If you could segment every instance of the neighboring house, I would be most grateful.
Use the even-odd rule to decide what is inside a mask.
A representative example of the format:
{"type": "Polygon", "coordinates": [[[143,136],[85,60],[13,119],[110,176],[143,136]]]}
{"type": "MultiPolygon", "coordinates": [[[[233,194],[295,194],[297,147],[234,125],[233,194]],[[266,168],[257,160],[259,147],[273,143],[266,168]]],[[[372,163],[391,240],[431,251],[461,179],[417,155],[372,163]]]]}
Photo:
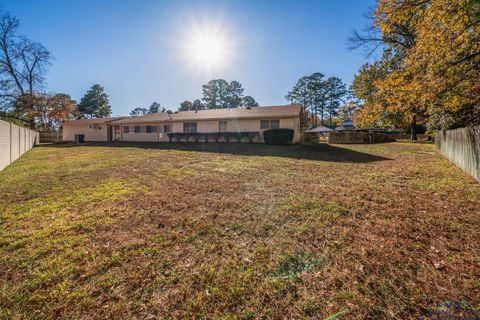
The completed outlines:
{"type": "Polygon", "coordinates": [[[79,142],[77,139],[79,138],[84,141],[109,141],[111,137],[111,132],[109,124],[110,122],[124,118],[125,117],[112,117],[108,118],[82,119],[77,120],[69,121],[63,124],[63,141],[74,141],[79,142]]]}
{"type": "Polygon", "coordinates": [[[350,130],[355,129],[355,128],[354,124],[352,120],[346,119],[348,120],[346,120],[342,122],[342,126],[336,128],[335,130],[340,131],[346,130],[350,130]]]}
{"type": "Polygon", "coordinates": [[[264,130],[274,128],[288,128],[294,130],[293,144],[300,142],[300,121],[301,105],[278,106],[247,108],[216,109],[193,111],[187,111],[171,113],[157,113],[136,117],[130,117],[98,119],[84,119],[67,122],[63,127],[63,133],[64,141],[79,141],[79,135],[83,135],[84,141],[126,141],[149,142],[163,142],[192,139],[202,141],[216,137],[222,139],[241,136],[245,138],[249,138],[255,142],[263,142],[262,134],[264,130]]]}

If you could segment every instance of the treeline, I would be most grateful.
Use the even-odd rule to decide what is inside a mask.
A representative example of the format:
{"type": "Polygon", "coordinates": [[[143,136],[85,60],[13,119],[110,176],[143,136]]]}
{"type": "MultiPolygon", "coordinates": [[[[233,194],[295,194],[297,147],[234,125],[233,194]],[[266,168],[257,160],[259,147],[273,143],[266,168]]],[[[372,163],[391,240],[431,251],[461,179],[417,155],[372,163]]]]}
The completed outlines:
{"type": "Polygon", "coordinates": [[[480,124],[480,0],[380,0],[371,15],[371,25],[362,32],[355,32],[350,39],[351,49],[364,48],[369,56],[380,49],[382,53],[380,58],[373,62],[364,64],[355,77],[352,87],[354,95],[362,101],[362,106],[356,114],[357,121],[365,126],[384,126],[411,129],[411,139],[416,139],[417,127],[423,126],[432,131],[480,124]]]}
{"type": "MultiPolygon", "coordinates": [[[[193,101],[187,100],[181,102],[178,111],[189,111],[211,109],[233,108],[244,107],[258,107],[259,105],[252,96],[244,96],[244,89],[240,82],[236,81],[227,82],[225,79],[215,79],[202,86],[202,98],[193,101]]],[[[171,112],[171,110],[164,108],[160,108],[160,104],[155,102],[148,108],[137,107],[130,112],[130,116],[140,116],[151,113],[160,112],[171,112]]]]}
{"type": "Polygon", "coordinates": [[[285,98],[291,103],[296,103],[302,105],[304,109],[303,115],[304,115],[303,123],[314,126],[327,124],[325,119],[328,119],[328,125],[333,126],[333,119],[339,116],[344,119],[348,119],[351,115],[354,108],[353,101],[345,101],[349,93],[345,83],[340,79],[336,77],[325,78],[322,73],[317,72],[307,76],[301,77],[294,86],[288,93],[285,98]]]}
{"type": "Polygon", "coordinates": [[[201,99],[196,99],[193,101],[186,100],[181,103],[178,110],[181,111],[199,110],[208,109],[234,108],[243,107],[258,107],[259,105],[252,96],[244,96],[244,89],[240,82],[236,81],[227,82],[225,79],[215,79],[208,82],[208,83],[202,86],[202,93],[203,95],[201,99]]]}
{"type": "Polygon", "coordinates": [[[132,110],[130,113],[131,116],[141,116],[147,114],[157,113],[162,112],[171,112],[171,110],[167,110],[165,107],[161,107],[161,105],[157,102],[155,101],[147,108],[138,107],[132,110]]]}

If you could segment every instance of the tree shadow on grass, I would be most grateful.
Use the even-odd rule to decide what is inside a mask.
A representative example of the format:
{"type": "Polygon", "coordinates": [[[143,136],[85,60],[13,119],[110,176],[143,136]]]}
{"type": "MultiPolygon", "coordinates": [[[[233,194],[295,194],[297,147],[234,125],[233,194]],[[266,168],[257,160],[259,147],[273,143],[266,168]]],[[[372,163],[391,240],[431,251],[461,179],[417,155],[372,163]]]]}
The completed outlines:
{"type": "Polygon", "coordinates": [[[196,152],[204,152],[245,156],[263,156],[280,157],[296,159],[336,162],[365,163],[380,161],[391,160],[391,159],[376,155],[365,153],[327,144],[311,145],[307,144],[291,145],[284,145],[280,146],[276,145],[259,144],[237,143],[166,143],[144,142],[92,142],[83,144],[59,144],[39,145],[41,146],[60,148],[78,148],[84,146],[95,147],[134,148],[148,149],[173,150],[196,152]]]}

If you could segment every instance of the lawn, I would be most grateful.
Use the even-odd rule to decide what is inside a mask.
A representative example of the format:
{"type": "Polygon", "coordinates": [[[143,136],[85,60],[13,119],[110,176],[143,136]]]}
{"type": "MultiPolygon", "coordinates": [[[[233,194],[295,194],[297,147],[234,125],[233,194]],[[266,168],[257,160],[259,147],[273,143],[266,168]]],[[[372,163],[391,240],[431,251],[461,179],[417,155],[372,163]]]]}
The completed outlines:
{"type": "Polygon", "coordinates": [[[448,301],[459,301],[463,306],[480,307],[480,184],[444,159],[431,144],[397,142],[391,144],[319,146],[275,146],[239,144],[162,144],[67,146],[38,146],[0,173],[0,318],[139,319],[323,319],[346,309],[341,319],[416,319],[438,309],[448,301]]]}

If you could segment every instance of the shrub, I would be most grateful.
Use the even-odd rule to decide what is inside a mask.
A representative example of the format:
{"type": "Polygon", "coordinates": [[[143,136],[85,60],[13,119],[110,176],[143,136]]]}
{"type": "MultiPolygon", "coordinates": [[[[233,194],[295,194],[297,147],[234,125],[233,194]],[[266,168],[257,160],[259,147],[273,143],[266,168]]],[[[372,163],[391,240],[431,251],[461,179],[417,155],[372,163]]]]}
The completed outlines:
{"type": "Polygon", "coordinates": [[[263,136],[266,143],[273,144],[286,144],[292,141],[293,139],[294,134],[294,130],[292,129],[282,128],[278,128],[276,129],[272,129],[266,130],[263,132],[263,136]]]}

